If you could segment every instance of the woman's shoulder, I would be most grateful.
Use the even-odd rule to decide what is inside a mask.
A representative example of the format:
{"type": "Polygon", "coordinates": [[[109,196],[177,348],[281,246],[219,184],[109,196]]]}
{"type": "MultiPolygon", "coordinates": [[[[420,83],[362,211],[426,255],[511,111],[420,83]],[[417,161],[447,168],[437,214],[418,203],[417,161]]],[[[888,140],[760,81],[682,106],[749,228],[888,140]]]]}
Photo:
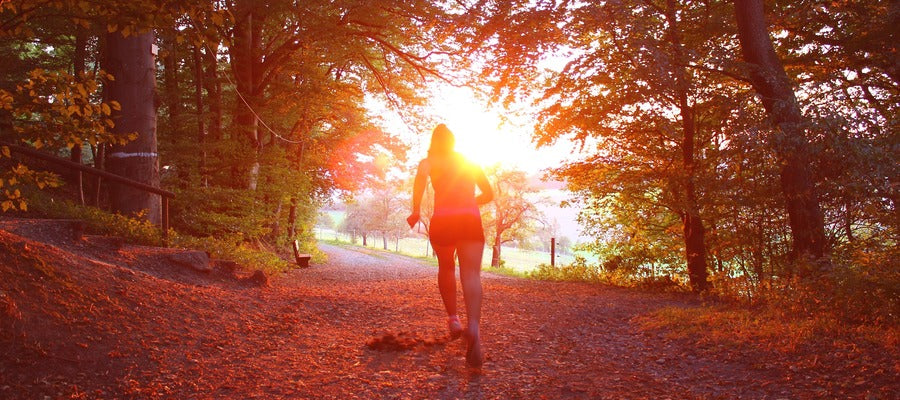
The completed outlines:
{"type": "Polygon", "coordinates": [[[433,160],[429,159],[431,158],[425,157],[427,158],[424,158],[419,161],[418,168],[422,169],[425,168],[430,168],[433,164],[433,160]]]}

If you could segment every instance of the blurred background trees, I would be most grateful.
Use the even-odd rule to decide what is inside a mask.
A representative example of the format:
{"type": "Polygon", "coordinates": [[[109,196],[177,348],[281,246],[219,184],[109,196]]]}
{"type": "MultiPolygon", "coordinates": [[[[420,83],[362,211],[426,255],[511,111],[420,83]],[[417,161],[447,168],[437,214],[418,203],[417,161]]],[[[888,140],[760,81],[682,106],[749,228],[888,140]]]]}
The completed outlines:
{"type": "Polygon", "coordinates": [[[493,188],[494,198],[488,205],[482,207],[482,216],[484,223],[486,243],[491,249],[492,254],[490,263],[492,267],[501,267],[501,251],[504,244],[516,241],[525,242],[535,234],[539,224],[543,222],[543,216],[536,205],[540,199],[536,199],[537,189],[531,186],[525,173],[520,170],[505,168],[499,165],[486,168],[485,173],[493,188]]]}

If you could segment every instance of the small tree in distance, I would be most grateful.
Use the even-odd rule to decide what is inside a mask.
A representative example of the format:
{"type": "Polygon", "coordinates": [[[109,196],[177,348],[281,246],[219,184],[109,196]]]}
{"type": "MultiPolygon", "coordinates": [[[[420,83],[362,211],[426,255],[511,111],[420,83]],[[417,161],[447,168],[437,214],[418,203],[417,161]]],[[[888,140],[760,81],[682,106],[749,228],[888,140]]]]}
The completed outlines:
{"type": "Polygon", "coordinates": [[[524,172],[520,170],[506,169],[496,166],[485,169],[488,179],[494,186],[494,200],[484,209],[486,239],[492,248],[491,267],[499,267],[501,262],[501,248],[502,244],[518,240],[522,240],[533,235],[535,230],[535,223],[542,220],[543,215],[538,209],[535,202],[527,198],[537,193],[537,189],[531,186],[524,172]]]}

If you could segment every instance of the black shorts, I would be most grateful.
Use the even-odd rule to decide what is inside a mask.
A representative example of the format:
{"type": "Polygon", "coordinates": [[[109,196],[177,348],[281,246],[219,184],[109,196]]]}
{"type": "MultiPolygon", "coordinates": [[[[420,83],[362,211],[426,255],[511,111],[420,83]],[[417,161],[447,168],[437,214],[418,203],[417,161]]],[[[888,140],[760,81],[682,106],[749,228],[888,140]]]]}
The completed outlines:
{"type": "Polygon", "coordinates": [[[431,220],[429,231],[429,240],[433,246],[455,246],[462,242],[484,242],[485,240],[481,218],[479,215],[467,214],[462,214],[458,215],[452,215],[434,216],[431,220]]]}

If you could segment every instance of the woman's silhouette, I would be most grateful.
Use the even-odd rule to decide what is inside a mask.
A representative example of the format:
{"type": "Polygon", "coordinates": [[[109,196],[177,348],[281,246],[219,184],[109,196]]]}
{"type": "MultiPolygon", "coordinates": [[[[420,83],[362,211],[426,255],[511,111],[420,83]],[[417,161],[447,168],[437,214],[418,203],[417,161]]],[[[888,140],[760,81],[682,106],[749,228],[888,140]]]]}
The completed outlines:
{"type": "Polygon", "coordinates": [[[479,328],[482,293],[480,277],[482,256],[485,242],[479,207],[493,199],[493,192],[481,168],[470,162],[454,151],[455,140],[453,134],[443,123],[434,129],[427,157],[419,163],[414,183],[412,213],[407,220],[411,228],[419,221],[421,202],[429,177],[434,191],[434,210],[429,229],[429,239],[439,261],[438,286],[448,317],[448,325],[452,337],[465,336],[467,343],[466,361],[469,366],[479,367],[483,361],[479,328]],[[459,258],[460,278],[467,314],[467,328],[464,332],[457,314],[455,268],[455,254],[459,258]],[[480,195],[475,195],[476,185],[480,190],[480,195]]]}

